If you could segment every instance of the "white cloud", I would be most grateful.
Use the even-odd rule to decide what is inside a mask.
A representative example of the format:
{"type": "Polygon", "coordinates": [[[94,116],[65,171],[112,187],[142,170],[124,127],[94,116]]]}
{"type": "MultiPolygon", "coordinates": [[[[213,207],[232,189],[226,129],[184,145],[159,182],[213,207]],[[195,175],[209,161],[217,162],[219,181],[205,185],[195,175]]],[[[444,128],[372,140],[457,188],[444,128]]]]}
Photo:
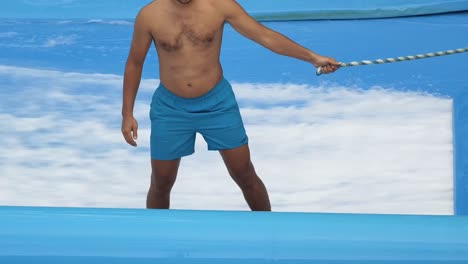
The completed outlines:
{"type": "Polygon", "coordinates": [[[78,36],[74,35],[69,35],[67,36],[62,36],[52,37],[48,38],[46,42],[43,45],[44,47],[51,48],[59,46],[68,45],[74,44],[78,36]]]}
{"type": "MultiPolygon", "coordinates": [[[[376,87],[370,90],[345,87],[312,87],[294,84],[261,84],[233,83],[249,136],[253,161],[259,174],[269,189],[274,211],[287,211],[434,214],[453,214],[452,105],[451,99],[413,92],[404,92],[376,87]]],[[[135,149],[125,145],[120,133],[121,76],[98,74],[64,73],[57,71],[0,66],[0,78],[24,90],[15,93],[13,98],[2,97],[0,107],[0,191],[0,204],[15,205],[85,206],[106,207],[144,207],[150,174],[148,104],[158,80],[143,80],[134,113],[140,122],[139,148],[135,149]]],[[[248,209],[240,192],[228,175],[218,154],[206,151],[206,145],[199,135],[196,147],[198,153],[183,160],[172,196],[173,208],[243,210],[248,209]]]]}
{"type": "Polygon", "coordinates": [[[125,20],[108,20],[96,19],[92,19],[85,22],[88,24],[96,24],[113,25],[120,25],[124,26],[133,25],[133,22],[125,20]]]}
{"type": "MultiPolygon", "coordinates": [[[[30,68],[14,67],[15,66],[0,65],[0,76],[4,76],[4,78],[15,79],[23,84],[29,84],[31,83],[35,85],[38,83],[44,84],[52,80],[54,85],[58,85],[62,88],[90,86],[88,85],[111,87],[117,91],[122,88],[122,76],[111,74],[102,74],[96,73],[88,74],[73,72],[63,72],[55,70],[47,70],[30,68]]],[[[153,79],[143,79],[140,86],[140,91],[147,91],[145,92],[153,91],[159,83],[159,80],[153,79]]]]}
{"type": "MultiPolygon", "coordinates": [[[[35,34],[28,39],[19,40],[15,42],[11,42],[0,44],[0,46],[4,47],[17,48],[53,48],[61,46],[69,46],[75,44],[78,36],[74,34],[72,35],[67,35],[51,36],[43,38],[38,38],[35,34]]],[[[8,32],[6,33],[0,33],[0,38],[11,38],[17,36],[18,34],[14,32],[8,32]]]]}

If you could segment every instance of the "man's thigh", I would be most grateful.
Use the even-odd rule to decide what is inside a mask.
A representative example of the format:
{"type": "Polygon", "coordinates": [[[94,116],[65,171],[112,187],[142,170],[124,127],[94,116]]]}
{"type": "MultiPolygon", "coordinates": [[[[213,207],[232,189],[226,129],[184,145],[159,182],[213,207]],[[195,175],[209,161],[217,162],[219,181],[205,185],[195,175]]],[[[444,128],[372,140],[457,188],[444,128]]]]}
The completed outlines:
{"type": "Polygon", "coordinates": [[[231,174],[235,174],[244,172],[249,169],[251,165],[251,161],[249,145],[247,144],[236,148],[224,150],[221,150],[220,153],[222,157],[227,168],[231,174]]]}

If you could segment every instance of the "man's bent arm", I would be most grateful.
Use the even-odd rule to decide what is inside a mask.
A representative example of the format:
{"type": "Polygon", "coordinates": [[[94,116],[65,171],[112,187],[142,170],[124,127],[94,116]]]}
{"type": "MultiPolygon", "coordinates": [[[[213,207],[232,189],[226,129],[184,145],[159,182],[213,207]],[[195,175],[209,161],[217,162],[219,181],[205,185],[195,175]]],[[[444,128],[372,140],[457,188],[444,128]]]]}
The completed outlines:
{"type": "Polygon", "coordinates": [[[321,56],[308,49],[307,49],[281,34],[264,26],[249,15],[246,12],[235,0],[229,0],[227,1],[222,1],[222,9],[226,14],[226,21],[230,23],[233,28],[241,34],[250,39],[258,43],[276,53],[290,57],[296,58],[313,64],[315,67],[329,65],[338,66],[339,64],[333,59],[321,56]]]}
{"type": "Polygon", "coordinates": [[[136,18],[135,23],[133,37],[130,52],[126,63],[123,88],[123,95],[122,116],[133,116],[133,112],[136,95],[140,84],[143,66],[146,56],[151,45],[152,37],[151,33],[145,24],[143,10],[142,10],[136,18]]]}

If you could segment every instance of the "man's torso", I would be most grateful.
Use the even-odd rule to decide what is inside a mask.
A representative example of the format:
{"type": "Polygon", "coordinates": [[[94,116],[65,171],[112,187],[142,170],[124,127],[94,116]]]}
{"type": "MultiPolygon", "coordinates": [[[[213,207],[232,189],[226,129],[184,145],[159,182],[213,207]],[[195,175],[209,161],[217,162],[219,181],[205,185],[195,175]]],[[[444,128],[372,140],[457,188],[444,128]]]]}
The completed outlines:
{"type": "Polygon", "coordinates": [[[219,60],[225,19],[222,13],[216,9],[216,0],[193,0],[189,5],[184,5],[172,0],[157,0],[145,7],[147,14],[146,22],[149,27],[158,53],[161,81],[171,92],[182,97],[191,98],[200,96],[206,93],[218,83],[223,77],[223,72],[219,60]]]}

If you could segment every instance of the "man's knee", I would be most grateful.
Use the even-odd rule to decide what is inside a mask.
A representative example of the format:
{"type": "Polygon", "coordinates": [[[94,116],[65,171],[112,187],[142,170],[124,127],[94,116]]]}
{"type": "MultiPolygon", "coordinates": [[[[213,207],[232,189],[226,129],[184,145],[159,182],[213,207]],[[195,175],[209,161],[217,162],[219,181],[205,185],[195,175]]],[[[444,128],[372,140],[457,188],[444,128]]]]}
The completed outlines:
{"type": "Polygon", "coordinates": [[[152,163],[151,186],[157,190],[162,191],[170,190],[175,182],[177,176],[179,164],[180,160],[172,161],[159,161],[153,160],[152,163]]]}
{"type": "Polygon", "coordinates": [[[175,182],[176,178],[176,173],[165,173],[167,174],[161,173],[153,172],[151,176],[151,183],[152,187],[159,191],[170,191],[175,182]]]}

